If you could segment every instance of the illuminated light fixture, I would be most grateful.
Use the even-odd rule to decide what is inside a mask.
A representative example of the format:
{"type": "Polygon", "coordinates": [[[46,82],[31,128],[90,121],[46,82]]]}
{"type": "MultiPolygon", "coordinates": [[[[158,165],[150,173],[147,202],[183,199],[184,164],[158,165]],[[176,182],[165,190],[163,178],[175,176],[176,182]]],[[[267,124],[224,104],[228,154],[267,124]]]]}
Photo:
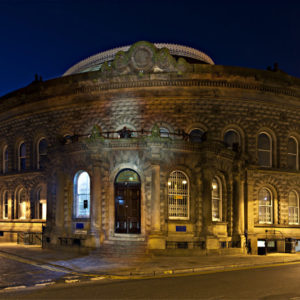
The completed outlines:
{"type": "Polygon", "coordinates": [[[213,190],[216,190],[217,188],[217,184],[213,183],[212,186],[213,190]]]}
{"type": "Polygon", "coordinates": [[[129,180],[132,181],[133,179],[133,177],[129,177],[129,180]]]}
{"type": "Polygon", "coordinates": [[[169,186],[171,186],[171,182],[169,180],[168,185],[169,186]]]}
{"type": "Polygon", "coordinates": [[[186,185],[184,184],[187,184],[187,182],[188,181],[184,180],[183,179],[182,184],[186,185]]]}

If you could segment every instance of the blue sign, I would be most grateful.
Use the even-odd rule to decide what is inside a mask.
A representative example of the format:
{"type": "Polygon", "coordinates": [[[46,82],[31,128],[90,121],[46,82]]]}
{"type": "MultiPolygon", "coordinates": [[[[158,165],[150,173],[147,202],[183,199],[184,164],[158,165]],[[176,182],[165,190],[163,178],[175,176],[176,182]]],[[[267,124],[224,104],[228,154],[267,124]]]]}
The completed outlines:
{"type": "Polygon", "coordinates": [[[186,232],[186,226],[176,226],[176,232],[186,232]]]}
{"type": "Polygon", "coordinates": [[[76,229],[84,229],[84,223],[76,223],[76,229]]]}

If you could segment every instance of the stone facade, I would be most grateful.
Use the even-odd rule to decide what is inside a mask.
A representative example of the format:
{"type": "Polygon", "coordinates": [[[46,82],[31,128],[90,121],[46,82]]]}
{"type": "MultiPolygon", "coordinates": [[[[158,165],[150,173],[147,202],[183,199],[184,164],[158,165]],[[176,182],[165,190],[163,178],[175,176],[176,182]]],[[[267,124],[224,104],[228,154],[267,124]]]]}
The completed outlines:
{"type": "MultiPolygon", "coordinates": [[[[298,222],[291,224],[289,214],[289,193],[293,191],[300,196],[299,152],[300,126],[300,80],[279,71],[275,72],[199,63],[191,64],[182,58],[173,58],[166,48],[158,49],[148,42],[137,42],[125,52],[119,52],[111,63],[104,63],[99,71],[75,74],[43,82],[35,81],[27,87],[0,98],[0,149],[2,154],[0,184],[0,231],[4,232],[0,240],[15,240],[30,235],[32,240],[40,240],[42,231],[44,246],[77,246],[100,249],[109,242],[142,241],[149,250],[162,250],[172,248],[187,248],[202,251],[244,252],[246,241],[253,254],[257,252],[257,240],[276,242],[276,251],[285,251],[287,238],[300,240],[299,203],[298,197],[298,222]],[[140,233],[116,233],[116,178],[122,170],[134,170],[140,177],[140,233]],[[187,215],[183,218],[170,217],[170,176],[175,170],[186,176],[188,183],[187,215]],[[89,218],[76,218],[75,213],[74,179],[79,171],[86,171],[90,178],[89,218]],[[270,150],[263,149],[270,157],[270,166],[262,166],[259,156],[259,137],[262,133],[269,137],[270,150]],[[263,222],[259,211],[263,209],[258,195],[262,189],[268,190],[272,198],[267,209],[271,216],[269,221],[263,222]],[[220,204],[217,219],[212,218],[213,178],[218,178],[220,204]],[[224,137],[228,131],[234,131],[239,138],[238,144],[230,146],[224,142],[224,137]],[[46,138],[48,146],[47,154],[39,162],[38,153],[40,138],[46,138]],[[287,161],[293,155],[287,147],[291,137],[295,139],[297,146],[294,166],[287,161]],[[20,145],[23,141],[26,146],[26,167],[20,171],[20,145]],[[47,221],[37,212],[41,198],[47,199],[47,221]],[[192,139],[189,135],[195,128],[205,133],[200,142],[192,139]],[[130,138],[119,138],[120,130],[125,127],[133,133],[130,138]],[[22,219],[18,211],[23,202],[26,208],[22,219]],[[160,134],[159,127],[168,131],[167,137],[160,134]],[[24,192],[24,201],[19,199],[19,190],[24,192]],[[42,191],[37,201],[36,190],[42,191]],[[8,158],[5,162],[5,148],[8,158]]],[[[181,195],[175,195],[176,203],[180,203],[181,195]]]]}

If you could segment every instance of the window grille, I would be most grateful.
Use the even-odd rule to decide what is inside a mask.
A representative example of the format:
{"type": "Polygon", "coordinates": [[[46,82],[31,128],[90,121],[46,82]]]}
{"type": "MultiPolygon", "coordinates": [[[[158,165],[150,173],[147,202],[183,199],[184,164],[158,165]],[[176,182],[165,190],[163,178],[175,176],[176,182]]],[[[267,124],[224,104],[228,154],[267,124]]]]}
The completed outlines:
{"type": "Polygon", "coordinates": [[[262,188],[259,192],[258,196],[259,204],[259,223],[266,224],[272,224],[273,220],[273,201],[271,192],[267,189],[266,188],[262,188]]]}
{"type": "Polygon", "coordinates": [[[288,167],[291,169],[298,169],[298,145],[297,141],[294,137],[290,137],[288,140],[288,157],[287,161],[288,163],[288,167]]]}
{"type": "Polygon", "coordinates": [[[222,217],[222,188],[220,182],[221,181],[217,178],[214,178],[212,181],[212,221],[221,221],[222,217]]]}
{"type": "Polygon", "coordinates": [[[288,199],[288,214],[289,224],[299,224],[299,200],[298,195],[295,191],[291,191],[289,194],[288,199]]]}
{"type": "Polygon", "coordinates": [[[83,171],[79,171],[75,176],[74,181],[74,187],[75,215],[76,218],[88,218],[90,215],[90,178],[87,172],[83,171]]]}
{"type": "Polygon", "coordinates": [[[189,215],[189,184],[187,176],[183,172],[179,171],[175,171],[170,174],[168,181],[168,214],[170,219],[188,219],[189,215]]]}
{"type": "Polygon", "coordinates": [[[272,165],[272,143],[271,138],[268,134],[264,133],[260,133],[258,139],[258,163],[260,166],[267,167],[271,167],[272,165]]]}

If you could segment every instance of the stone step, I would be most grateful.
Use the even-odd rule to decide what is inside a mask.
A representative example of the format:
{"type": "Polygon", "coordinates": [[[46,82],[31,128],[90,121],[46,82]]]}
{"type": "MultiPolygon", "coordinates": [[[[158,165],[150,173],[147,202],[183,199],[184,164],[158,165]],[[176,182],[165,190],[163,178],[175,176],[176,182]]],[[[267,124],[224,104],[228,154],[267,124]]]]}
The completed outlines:
{"type": "Polygon", "coordinates": [[[110,257],[123,257],[125,256],[133,258],[135,257],[144,256],[147,254],[147,243],[144,241],[135,241],[113,240],[108,240],[103,243],[103,244],[97,251],[98,254],[110,257]]]}

